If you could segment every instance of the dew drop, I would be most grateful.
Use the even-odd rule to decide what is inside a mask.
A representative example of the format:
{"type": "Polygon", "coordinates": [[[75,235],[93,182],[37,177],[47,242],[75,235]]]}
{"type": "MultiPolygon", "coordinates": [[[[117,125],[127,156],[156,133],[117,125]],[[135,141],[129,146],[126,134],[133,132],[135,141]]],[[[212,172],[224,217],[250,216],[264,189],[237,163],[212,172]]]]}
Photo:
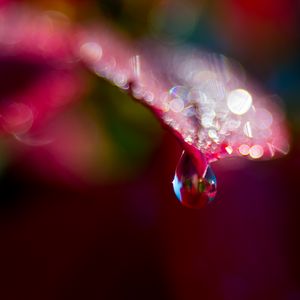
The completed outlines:
{"type": "Polygon", "coordinates": [[[173,186],[174,192],[179,201],[185,206],[192,208],[201,208],[206,206],[210,204],[214,199],[216,195],[217,189],[216,177],[211,168],[209,164],[203,159],[198,159],[192,156],[184,151],[179,161],[176,169],[174,178],[173,182],[173,186]]]}
{"type": "Polygon", "coordinates": [[[251,94],[247,91],[243,89],[237,89],[230,92],[227,98],[227,105],[230,111],[234,114],[238,115],[242,115],[246,113],[250,108],[252,104],[252,98],[251,94]]]}

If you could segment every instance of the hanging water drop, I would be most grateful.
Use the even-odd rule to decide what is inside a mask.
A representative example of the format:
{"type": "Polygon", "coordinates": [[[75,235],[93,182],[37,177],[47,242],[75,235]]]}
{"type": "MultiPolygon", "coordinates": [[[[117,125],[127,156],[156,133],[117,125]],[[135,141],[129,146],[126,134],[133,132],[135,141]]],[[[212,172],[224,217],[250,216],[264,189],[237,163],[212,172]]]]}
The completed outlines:
{"type": "MultiPolygon", "coordinates": [[[[214,199],[216,195],[217,189],[216,177],[211,168],[204,158],[200,159],[189,154],[184,151],[177,165],[173,182],[173,188],[176,196],[180,202],[184,205],[188,207],[195,208],[201,208],[206,206],[210,204],[214,199]]],[[[200,154],[199,157],[203,157],[200,154]]]]}

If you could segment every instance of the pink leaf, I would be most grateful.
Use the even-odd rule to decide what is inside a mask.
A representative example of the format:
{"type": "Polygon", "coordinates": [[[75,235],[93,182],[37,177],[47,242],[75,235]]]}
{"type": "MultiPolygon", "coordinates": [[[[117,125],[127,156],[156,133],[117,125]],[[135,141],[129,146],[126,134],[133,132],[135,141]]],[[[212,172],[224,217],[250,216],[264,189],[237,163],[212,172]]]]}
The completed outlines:
{"type": "Polygon", "coordinates": [[[234,64],[227,58],[221,55],[212,54],[191,48],[169,48],[150,43],[143,42],[141,47],[136,47],[120,34],[108,29],[107,25],[97,26],[82,32],[78,40],[78,52],[81,58],[93,72],[123,89],[127,90],[133,97],[149,107],[159,118],[179,139],[183,146],[191,152],[198,150],[202,152],[208,161],[213,161],[220,158],[230,156],[244,156],[253,159],[270,158],[287,153],[289,147],[287,130],[282,109],[268,97],[252,83],[246,80],[243,72],[238,72],[234,64]]]}

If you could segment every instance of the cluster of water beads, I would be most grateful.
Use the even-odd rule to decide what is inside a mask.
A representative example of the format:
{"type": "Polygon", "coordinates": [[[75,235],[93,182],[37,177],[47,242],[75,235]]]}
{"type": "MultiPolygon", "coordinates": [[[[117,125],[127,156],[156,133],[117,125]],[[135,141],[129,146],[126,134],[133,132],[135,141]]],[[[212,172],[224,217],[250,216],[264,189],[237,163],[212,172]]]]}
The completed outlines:
{"type": "MultiPolygon", "coordinates": [[[[194,122],[193,131],[189,131],[190,135],[185,136],[185,143],[193,145],[197,139],[196,146],[198,147],[191,153],[183,153],[177,166],[173,183],[173,187],[175,194],[180,202],[184,205],[190,207],[203,207],[213,201],[216,194],[216,178],[210,166],[206,161],[212,161],[221,157],[222,151],[226,152],[222,156],[238,155],[249,156],[253,159],[257,159],[263,157],[265,150],[257,141],[261,140],[262,134],[264,134],[266,138],[272,134],[271,127],[273,120],[272,114],[267,110],[263,108],[254,109],[252,96],[247,90],[239,88],[227,92],[225,88],[220,88],[221,84],[217,84],[218,91],[213,90],[214,96],[209,89],[204,94],[203,89],[189,88],[182,86],[175,86],[171,88],[169,92],[171,99],[169,102],[169,110],[171,113],[166,112],[164,117],[177,113],[182,113],[194,122]],[[259,117],[259,123],[254,119],[259,117]],[[199,155],[195,155],[198,150],[199,155]]],[[[186,132],[184,128],[176,127],[181,132],[186,132]]],[[[186,126],[186,124],[181,125],[179,122],[179,126],[186,126]]],[[[275,155],[273,150],[271,156],[275,155]]]]}
{"type": "MultiPolygon", "coordinates": [[[[147,55],[147,51],[140,50],[138,55],[135,51],[119,51],[112,56],[104,46],[110,44],[119,44],[119,40],[111,39],[111,35],[102,35],[102,41],[84,43],[81,47],[81,57],[85,59],[96,74],[109,80],[121,88],[129,90],[133,97],[145,103],[171,130],[180,140],[185,150],[192,147],[193,151],[188,151],[183,154],[178,164],[173,182],[174,192],[181,203],[190,207],[202,207],[211,202],[216,194],[216,180],[209,163],[224,157],[233,156],[244,156],[252,159],[271,158],[278,154],[285,154],[288,150],[287,137],[281,111],[278,107],[252,88],[251,93],[243,75],[235,70],[224,56],[220,56],[188,50],[159,51],[155,54],[147,55]]],[[[121,47],[110,47],[117,50],[121,47]]]]}
{"type": "Polygon", "coordinates": [[[189,207],[202,207],[212,202],[216,194],[216,178],[208,162],[214,161],[226,156],[245,156],[252,159],[271,158],[278,154],[287,154],[288,146],[284,130],[282,115],[279,109],[273,104],[246,89],[244,84],[227,71],[227,79],[217,70],[212,71],[210,64],[205,66],[203,61],[200,70],[195,71],[195,66],[190,66],[185,78],[177,78],[185,71],[178,69],[175,73],[178,81],[184,84],[171,87],[169,91],[168,107],[163,116],[164,120],[174,129],[182,134],[185,144],[193,146],[194,152],[183,154],[177,166],[173,183],[174,192],[180,202],[189,207]],[[178,114],[185,116],[189,122],[174,122],[178,114]],[[199,171],[199,165],[205,166],[199,171]],[[199,154],[195,155],[198,150],[199,154]]]}
{"type": "Polygon", "coordinates": [[[181,133],[187,143],[193,145],[205,154],[211,156],[215,154],[216,159],[224,156],[233,155],[237,155],[250,156],[253,160],[264,156],[269,157],[273,157],[276,150],[283,153],[286,152],[285,147],[280,147],[274,136],[278,128],[273,126],[273,116],[270,111],[258,105],[254,105],[252,95],[246,89],[238,88],[225,92],[223,96],[218,99],[212,97],[198,88],[191,88],[191,90],[186,92],[184,97],[179,96],[178,91],[182,91],[187,88],[179,85],[170,89],[170,96],[172,97],[169,101],[168,111],[164,113],[163,117],[166,122],[177,131],[181,133]],[[174,114],[181,114],[187,118],[189,122],[174,122],[174,114]],[[253,150],[260,148],[263,150],[260,156],[252,155],[253,151],[244,152],[248,145],[250,150],[253,146],[253,150]]]}

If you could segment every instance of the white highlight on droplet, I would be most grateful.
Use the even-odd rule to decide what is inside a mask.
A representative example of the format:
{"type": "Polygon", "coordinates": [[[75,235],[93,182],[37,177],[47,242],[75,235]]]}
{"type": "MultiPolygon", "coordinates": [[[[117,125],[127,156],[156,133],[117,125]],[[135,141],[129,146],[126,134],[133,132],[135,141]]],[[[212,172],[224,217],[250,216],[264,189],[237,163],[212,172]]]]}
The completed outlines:
{"type": "Polygon", "coordinates": [[[244,125],[243,130],[245,135],[251,138],[253,137],[251,124],[250,123],[248,120],[244,125]]]}
{"type": "Polygon", "coordinates": [[[217,143],[218,143],[219,139],[219,137],[216,130],[214,129],[209,129],[208,131],[208,135],[211,139],[217,143]]]}
{"type": "Polygon", "coordinates": [[[267,144],[267,145],[269,149],[271,157],[273,157],[275,154],[275,150],[272,144],[268,143],[267,144]]]}
{"type": "Polygon", "coordinates": [[[262,146],[258,145],[254,145],[250,148],[249,153],[251,157],[251,158],[256,159],[261,158],[263,155],[264,154],[264,150],[262,146]]]}
{"type": "Polygon", "coordinates": [[[144,95],[144,99],[145,101],[150,103],[151,102],[154,100],[154,94],[150,91],[145,91],[144,95]]]}
{"type": "Polygon", "coordinates": [[[228,154],[232,154],[233,150],[234,149],[230,146],[226,146],[228,147],[225,147],[225,151],[226,150],[228,154]]]}
{"type": "Polygon", "coordinates": [[[241,115],[246,113],[250,108],[252,104],[252,98],[251,94],[247,91],[243,89],[236,89],[232,91],[231,91],[227,97],[227,105],[230,111],[235,114],[237,115],[241,115]]]}
{"type": "Polygon", "coordinates": [[[137,55],[133,56],[130,60],[131,66],[132,64],[133,71],[135,75],[135,76],[140,77],[141,72],[140,57],[139,55],[137,55]]]}
{"type": "Polygon", "coordinates": [[[80,57],[85,60],[91,63],[97,62],[97,61],[101,59],[102,55],[102,48],[98,43],[94,42],[85,42],[87,43],[83,43],[80,48],[80,57]]]}
{"type": "Polygon", "coordinates": [[[193,139],[191,135],[188,135],[188,136],[184,138],[184,141],[188,143],[188,144],[192,144],[193,143],[193,139]]]}
{"type": "Polygon", "coordinates": [[[170,109],[174,112],[181,112],[184,108],[184,104],[183,100],[182,100],[179,98],[174,98],[174,99],[170,101],[169,105],[170,109]]]}

